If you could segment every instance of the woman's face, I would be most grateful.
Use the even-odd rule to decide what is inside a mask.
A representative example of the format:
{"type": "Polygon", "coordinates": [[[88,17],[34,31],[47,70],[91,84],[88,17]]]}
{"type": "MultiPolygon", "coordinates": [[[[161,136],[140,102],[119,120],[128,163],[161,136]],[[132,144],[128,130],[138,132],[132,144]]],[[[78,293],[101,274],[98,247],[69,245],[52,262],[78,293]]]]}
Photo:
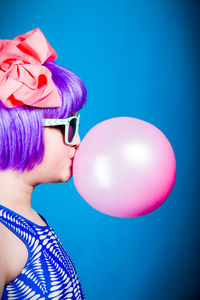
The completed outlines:
{"type": "Polygon", "coordinates": [[[46,182],[46,183],[55,182],[66,182],[71,178],[72,174],[72,168],[73,158],[76,150],[75,147],[79,146],[80,142],[80,137],[78,133],[75,141],[73,145],[68,145],[65,143],[64,132],[64,128],[61,126],[49,127],[43,127],[44,131],[44,135],[45,151],[44,158],[42,162],[38,167],[38,174],[40,178],[41,183],[46,182]]]}

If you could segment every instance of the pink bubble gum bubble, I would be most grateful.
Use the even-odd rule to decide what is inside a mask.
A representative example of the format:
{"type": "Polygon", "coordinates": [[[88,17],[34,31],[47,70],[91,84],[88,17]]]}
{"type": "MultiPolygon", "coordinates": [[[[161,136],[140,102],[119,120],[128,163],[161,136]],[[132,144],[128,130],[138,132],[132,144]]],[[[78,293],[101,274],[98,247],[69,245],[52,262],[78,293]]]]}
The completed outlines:
{"type": "Polygon", "coordinates": [[[87,203],[100,212],[113,216],[127,218],[142,216],[151,212],[158,208],[167,198],[171,192],[175,182],[176,174],[176,162],[173,150],[168,140],[162,132],[156,127],[149,123],[142,120],[130,117],[118,117],[106,120],[96,125],[86,134],[78,148],[75,155],[73,165],[73,181],[78,192],[87,203]]]}

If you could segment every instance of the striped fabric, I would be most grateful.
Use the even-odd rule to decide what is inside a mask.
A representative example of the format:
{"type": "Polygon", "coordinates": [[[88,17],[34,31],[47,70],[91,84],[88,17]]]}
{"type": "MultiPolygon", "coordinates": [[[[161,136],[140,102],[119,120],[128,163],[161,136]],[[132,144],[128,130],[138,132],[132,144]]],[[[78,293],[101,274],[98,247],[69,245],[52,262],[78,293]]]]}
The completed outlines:
{"type": "MultiPolygon", "coordinates": [[[[49,299],[56,300],[60,299],[85,300],[81,285],[78,279],[75,267],[69,256],[59,240],[53,229],[47,224],[47,226],[41,226],[34,223],[22,216],[0,204],[0,221],[18,236],[26,245],[29,253],[27,262],[22,271],[12,282],[5,286],[3,291],[2,300],[7,299],[25,300],[26,299],[33,300],[37,299],[41,300],[49,299]]],[[[40,215],[43,220],[47,223],[45,219],[40,215]]]]}

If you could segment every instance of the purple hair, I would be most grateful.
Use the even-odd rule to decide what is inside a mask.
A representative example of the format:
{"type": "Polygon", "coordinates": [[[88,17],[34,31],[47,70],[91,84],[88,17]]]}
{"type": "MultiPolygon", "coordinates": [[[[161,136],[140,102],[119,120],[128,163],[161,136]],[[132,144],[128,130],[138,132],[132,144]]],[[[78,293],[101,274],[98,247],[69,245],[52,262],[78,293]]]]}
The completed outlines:
{"type": "Polygon", "coordinates": [[[46,62],[44,65],[52,72],[52,79],[58,90],[62,102],[61,107],[55,108],[42,108],[31,107],[27,105],[10,108],[5,107],[3,103],[0,100],[0,170],[10,169],[20,171],[23,173],[26,169],[29,170],[33,169],[36,164],[40,164],[43,160],[44,156],[44,144],[42,120],[44,118],[55,118],[59,119],[68,117],[73,113],[78,111],[86,104],[87,92],[83,82],[80,78],[67,68],[61,66],[54,62],[46,62]]]}

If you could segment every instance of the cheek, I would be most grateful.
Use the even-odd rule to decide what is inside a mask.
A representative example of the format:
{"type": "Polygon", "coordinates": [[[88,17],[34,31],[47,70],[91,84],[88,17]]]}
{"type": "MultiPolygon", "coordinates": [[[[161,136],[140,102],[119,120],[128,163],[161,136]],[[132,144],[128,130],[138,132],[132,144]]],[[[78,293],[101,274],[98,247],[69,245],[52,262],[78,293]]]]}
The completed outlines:
{"type": "Polygon", "coordinates": [[[71,147],[65,144],[64,141],[62,133],[58,131],[54,131],[56,132],[51,132],[51,134],[50,138],[46,138],[45,145],[45,154],[44,158],[45,164],[52,168],[58,169],[61,166],[70,165],[71,160],[70,159],[71,147]]]}
{"type": "Polygon", "coordinates": [[[70,160],[68,151],[65,150],[68,150],[64,148],[63,145],[62,145],[56,144],[58,145],[54,145],[54,149],[51,148],[51,151],[48,151],[46,154],[46,159],[48,163],[48,165],[52,167],[53,168],[58,168],[63,165],[69,164],[70,160]]]}

